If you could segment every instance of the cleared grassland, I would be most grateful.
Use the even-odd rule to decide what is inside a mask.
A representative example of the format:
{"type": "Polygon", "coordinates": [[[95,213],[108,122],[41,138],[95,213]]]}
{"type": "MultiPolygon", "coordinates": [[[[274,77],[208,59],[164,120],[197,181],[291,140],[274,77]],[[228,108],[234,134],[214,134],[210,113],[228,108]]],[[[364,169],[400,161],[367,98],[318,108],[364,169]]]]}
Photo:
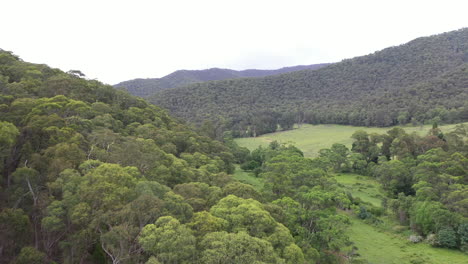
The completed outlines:
{"type": "MultiPolygon", "coordinates": [[[[347,231],[348,235],[358,249],[358,253],[369,263],[380,264],[403,264],[407,263],[416,264],[463,264],[468,263],[468,255],[456,250],[435,248],[425,243],[414,244],[406,239],[411,232],[408,228],[400,234],[391,230],[398,224],[395,220],[388,217],[382,217],[383,223],[377,227],[366,223],[350,214],[351,224],[347,231]]],[[[375,128],[335,125],[305,125],[290,131],[278,132],[264,135],[254,138],[246,138],[236,139],[237,143],[252,150],[260,146],[266,146],[274,140],[284,143],[292,143],[303,151],[307,157],[315,157],[320,149],[328,148],[335,143],[342,143],[350,148],[352,143],[351,135],[357,130],[361,129],[371,133],[383,134],[392,128],[375,128]]],[[[381,206],[381,199],[384,194],[377,181],[369,177],[355,174],[337,174],[336,179],[338,183],[355,197],[359,197],[363,201],[368,202],[375,206],[381,206]]],[[[263,186],[263,178],[257,178],[251,173],[243,171],[237,166],[234,177],[243,182],[250,184],[259,189],[263,186]]],[[[415,127],[402,127],[409,133],[415,132],[424,136],[432,126],[427,125],[415,127]]],[[[445,125],[440,127],[444,133],[450,132],[456,125],[445,125]]]]}
{"type": "Polygon", "coordinates": [[[384,195],[379,183],[375,180],[369,177],[356,174],[337,174],[335,178],[339,184],[343,186],[343,188],[350,192],[353,197],[359,197],[362,201],[367,202],[373,205],[373,206],[380,207],[381,205],[382,198],[384,195]]]}
{"type": "Polygon", "coordinates": [[[255,189],[260,191],[263,188],[264,182],[263,178],[254,177],[256,176],[251,172],[245,171],[240,168],[237,164],[234,174],[233,173],[234,178],[243,183],[252,185],[255,189]]]}
{"type": "Polygon", "coordinates": [[[367,224],[351,215],[351,226],[348,228],[347,233],[351,240],[358,249],[359,254],[370,263],[381,264],[413,264],[417,263],[426,264],[464,264],[468,263],[468,255],[459,251],[439,248],[435,248],[427,244],[423,243],[414,244],[401,235],[383,231],[373,226],[367,224]]]}
{"type": "MultiPolygon", "coordinates": [[[[381,217],[382,223],[378,226],[370,225],[350,214],[351,225],[347,230],[347,234],[353,242],[362,258],[368,261],[368,263],[383,264],[456,264],[468,263],[468,255],[456,250],[435,248],[425,243],[414,244],[407,239],[411,232],[408,228],[401,233],[397,233],[391,229],[399,224],[391,217],[381,217]]],[[[355,197],[359,197],[363,201],[368,202],[375,206],[381,206],[381,199],[384,194],[380,187],[380,184],[372,178],[355,174],[337,174],[335,178],[341,185],[355,197]]]]}
{"type": "MultiPolygon", "coordinates": [[[[287,131],[283,131],[267,134],[253,138],[240,138],[235,141],[241,146],[246,147],[251,150],[255,149],[259,146],[266,146],[271,142],[275,140],[282,143],[292,143],[303,151],[306,157],[317,157],[319,149],[329,148],[335,143],[345,144],[350,149],[353,141],[351,137],[354,132],[358,130],[364,130],[370,133],[376,133],[383,134],[392,128],[390,127],[381,128],[373,127],[362,127],[338,125],[313,125],[305,124],[298,128],[287,131]]],[[[424,126],[407,126],[403,127],[407,133],[411,133],[415,132],[421,135],[427,134],[432,125],[426,125],[424,126]]],[[[448,125],[439,126],[443,132],[450,132],[456,125],[452,124],[448,125]]]]}

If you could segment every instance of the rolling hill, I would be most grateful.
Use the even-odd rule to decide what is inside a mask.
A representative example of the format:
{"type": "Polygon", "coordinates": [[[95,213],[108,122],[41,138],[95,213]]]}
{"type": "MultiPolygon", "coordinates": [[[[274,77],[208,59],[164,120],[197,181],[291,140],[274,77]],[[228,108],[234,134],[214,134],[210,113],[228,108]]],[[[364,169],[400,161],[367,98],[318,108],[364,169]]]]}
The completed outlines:
{"type": "Polygon", "coordinates": [[[457,122],[468,121],[468,28],[458,30],[432,36],[419,38],[402,45],[388,48],[368,55],[345,60],[316,70],[306,70],[259,78],[249,78],[204,82],[160,91],[150,98],[152,102],[168,109],[175,115],[188,121],[200,124],[209,119],[215,127],[232,130],[235,136],[252,136],[275,131],[278,125],[287,130],[293,123],[330,124],[344,124],[362,126],[388,126],[408,123],[457,122]]]}
{"type": "Polygon", "coordinates": [[[161,78],[136,79],[122,82],[113,86],[115,87],[126,90],[133,95],[143,97],[147,97],[153,95],[155,92],[163,90],[195,83],[217,80],[221,80],[242,78],[251,77],[261,77],[308,69],[313,70],[329,65],[327,62],[322,64],[303,65],[288,67],[272,70],[265,70],[251,69],[239,71],[228,69],[213,68],[202,70],[179,70],[161,78]]]}

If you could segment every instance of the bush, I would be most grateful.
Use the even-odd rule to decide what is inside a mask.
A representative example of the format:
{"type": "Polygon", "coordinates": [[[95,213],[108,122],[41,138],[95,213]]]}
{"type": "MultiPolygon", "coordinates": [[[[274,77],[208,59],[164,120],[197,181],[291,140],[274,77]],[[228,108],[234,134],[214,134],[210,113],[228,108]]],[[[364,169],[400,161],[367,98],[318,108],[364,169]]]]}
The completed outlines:
{"type": "Polygon", "coordinates": [[[462,251],[467,252],[468,252],[468,223],[463,223],[459,225],[457,232],[460,239],[460,247],[462,251]]]}
{"type": "Polygon", "coordinates": [[[456,248],[457,246],[457,239],[455,231],[451,228],[449,227],[445,227],[447,228],[442,228],[437,234],[437,242],[438,246],[442,247],[451,248],[456,248]]]}
{"type": "Polygon", "coordinates": [[[361,219],[366,219],[371,217],[373,215],[367,211],[366,207],[362,206],[361,205],[360,210],[358,214],[358,217],[361,219]]]}
{"type": "Polygon", "coordinates": [[[260,167],[260,163],[256,162],[258,161],[251,160],[249,161],[248,161],[244,163],[240,166],[241,168],[241,169],[250,171],[255,169],[259,167],[260,167]]]}

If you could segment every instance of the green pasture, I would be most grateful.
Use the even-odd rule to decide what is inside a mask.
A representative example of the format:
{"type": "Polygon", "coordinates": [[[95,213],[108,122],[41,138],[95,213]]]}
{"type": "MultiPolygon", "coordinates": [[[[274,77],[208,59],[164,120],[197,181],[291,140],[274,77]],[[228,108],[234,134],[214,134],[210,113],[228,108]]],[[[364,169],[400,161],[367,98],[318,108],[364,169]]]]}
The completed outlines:
{"type": "Polygon", "coordinates": [[[371,178],[371,177],[354,174],[337,174],[335,178],[339,184],[343,186],[353,197],[359,197],[362,201],[367,202],[377,207],[381,207],[381,201],[384,194],[380,187],[380,184],[376,180],[371,178]]]}
{"type": "MultiPolygon", "coordinates": [[[[259,146],[266,146],[271,142],[275,140],[282,143],[292,143],[303,151],[306,157],[317,157],[319,149],[329,148],[335,143],[343,144],[350,148],[351,148],[352,142],[351,136],[355,131],[363,129],[369,133],[376,133],[383,134],[392,128],[390,127],[381,128],[375,127],[364,127],[337,125],[313,125],[305,124],[292,130],[276,132],[263,135],[253,138],[240,138],[235,141],[241,146],[246,147],[251,150],[255,149],[259,146]]],[[[421,135],[425,135],[433,125],[426,125],[424,126],[408,126],[402,127],[409,133],[416,132],[421,135]]],[[[455,124],[438,126],[445,132],[448,132],[456,126],[455,124]]]]}
{"type": "Polygon", "coordinates": [[[256,190],[261,190],[263,187],[263,178],[254,177],[256,176],[251,172],[245,171],[240,168],[237,164],[234,174],[233,173],[234,178],[243,183],[252,185],[256,190]]]}

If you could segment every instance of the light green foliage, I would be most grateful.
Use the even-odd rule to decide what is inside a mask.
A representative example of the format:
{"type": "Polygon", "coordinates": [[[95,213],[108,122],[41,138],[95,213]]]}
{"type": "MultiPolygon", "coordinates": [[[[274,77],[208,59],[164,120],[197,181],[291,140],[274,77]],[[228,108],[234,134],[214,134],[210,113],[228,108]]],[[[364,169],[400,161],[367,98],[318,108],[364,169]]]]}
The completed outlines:
{"type": "Polygon", "coordinates": [[[233,233],[217,232],[207,234],[201,242],[202,253],[201,260],[202,263],[213,264],[217,263],[236,264],[263,263],[283,263],[275,253],[270,243],[262,239],[256,238],[251,236],[245,232],[233,233]]]}
{"type": "Polygon", "coordinates": [[[215,186],[210,186],[205,183],[193,182],[190,183],[186,183],[177,185],[174,188],[174,192],[184,197],[186,201],[190,204],[195,211],[207,210],[219,200],[222,196],[222,192],[220,188],[215,186]]]}
{"type": "Polygon", "coordinates": [[[178,219],[182,222],[186,222],[192,217],[193,213],[193,209],[190,204],[185,201],[183,197],[170,191],[165,194],[163,198],[164,204],[164,212],[166,215],[170,215],[178,219]]]}
{"type": "Polygon", "coordinates": [[[231,194],[241,198],[248,199],[253,198],[251,199],[260,200],[261,196],[255,189],[252,185],[242,183],[238,182],[234,182],[224,186],[223,191],[226,196],[231,194]]]}
{"type": "Polygon", "coordinates": [[[287,264],[296,264],[305,263],[304,255],[301,249],[295,244],[290,244],[292,245],[287,246],[284,251],[283,256],[286,261],[287,264]]]}
{"type": "Polygon", "coordinates": [[[413,229],[425,235],[437,232],[441,229],[447,226],[455,226],[458,221],[458,216],[443,207],[443,205],[437,202],[426,201],[424,202],[417,202],[413,204],[410,214],[411,218],[411,222],[413,229]]]}
{"type": "Polygon", "coordinates": [[[138,240],[144,250],[155,255],[158,260],[162,263],[192,263],[195,257],[195,238],[192,234],[191,230],[174,218],[169,216],[165,216],[158,219],[155,224],[146,225],[141,232],[138,240]]]}
{"type": "Polygon", "coordinates": [[[189,227],[193,230],[195,235],[198,237],[202,237],[208,233],[212,232],[216,232],[224,230],[228,227],[228,222],[222,218],[216,217],[205,211],[201,211],[203,212],[198,212],[194,214],[191,220],[187,225],[189,227]]]}
{"type": "Polygon", "coordinates": [[[50,232],[62,230],[65,226],[62,219],[65,215],[65,210],[64,210],[62,202],[58,201],[53,201],[47,208],[47,216],[42,219],[42,228],[45,230],[50,232]]]}
{"type": "Polygon", "coordinates": [[[229,224],[227,231],[234,232],[246,230],[251,236],[260,237],[264,237],[273,232],[277,224],[276,222],[267,211],[263,209],[261,203],[252,199],[244,199],[231,195],[230,195],[220,200],[215,206],[210,209],[210,213],[214,216],[227,220],[229,224]]]}
{"type": "MultiPolygon", "coordinates": [[[[198,134],[185,125],[169,116],[166,111],[128,94],[96,81],[84,79],[79,71],[64,72],[41,65],[24,62],[9,52],[0,51],[0,173],[6,178],[1,187],[0,213],[6,220],[22,219],[15,213],[10,213],[6,207],[22,208],[26,219],[31,220],[31,229],[24,228],[22,236],[14,226],[1,226],[2,241],[9,241],[14,236],[18,242],[2,248],[2,262],[10,263],[24,245],[34,245],[42,250],[51,262],[69,263],[90,262],[145,263],[150,252],[143,252],[136,238],[143,227],[161,217],[170,215],[184,223],[191,220],[193,210],[207,210],[223,196],[221,188],[233,180],[227,172],[232,172],[234,158],[228,147],[219,142],[198,134]],[[11,232],[3,232],[7,227],[11,232]]],[[[194,253],[192,261],[198,261],[198,255],[194,253]]]]}
{"type": "Polygon", "coordinates": [[[21,209],[4,208],[0,213],[0,240],[10,242],[3,244],[3,254],[8,255],[14,255],[17,250],[28,243],[31,235],[31,228],[30,221],[26,213],[21,209]]]}
{"type": "Polygon", "coordinates": [[[33,247],[25,247],[21,249],[21,251],[18,256],[15,263],[20,264],[41,264],[45,263],[45,261],[46,255],[42,252],[39,251],[33,247]]]}
{"type": "Polygon", "coordinates": [[[160,262],[153,256],[151,256],[145,264],[160,264],[160,262]]]}
{"type": "Polygon", "coordinates": [[[103,164],[95,169],[87,173],[84,177],[78,188],[77,193],[81,199],[80,200],[89,204],[93,210],[102,211],[114,210],[123,207],[123,205],[131,200],[135,195],[133,189],[136,184],[138,179],[129,173],[132,169],[128,167],[125,168],[115,164],[103,164]]]}
{"type": "Polygon", "coordinates": [[[8,122],[4,122],[0,121],[0,153],[1,155],[5,155],[8,150],[9,152],[9,150],[15,142],[16,138],[19,134],[19,132],[15,125],[12,124],[8,122]]]}

